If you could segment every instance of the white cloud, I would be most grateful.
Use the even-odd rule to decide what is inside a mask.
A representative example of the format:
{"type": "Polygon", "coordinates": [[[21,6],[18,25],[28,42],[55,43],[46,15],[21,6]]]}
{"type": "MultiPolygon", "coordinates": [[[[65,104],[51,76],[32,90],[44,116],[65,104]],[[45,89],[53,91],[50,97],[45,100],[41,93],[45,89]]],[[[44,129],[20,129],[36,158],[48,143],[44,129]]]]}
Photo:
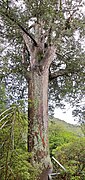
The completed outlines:
{"type": "Polygon", "coordinates": [[[68,123],[73,124],[77,124],[77,121],[74,121],[74,119],[72,115],[72,109],[67,103],[66,108],[67,109],[63,110],[59,108],[55,108],[54,115],[55,118],[58,118],[67,122],[68,123]]]}

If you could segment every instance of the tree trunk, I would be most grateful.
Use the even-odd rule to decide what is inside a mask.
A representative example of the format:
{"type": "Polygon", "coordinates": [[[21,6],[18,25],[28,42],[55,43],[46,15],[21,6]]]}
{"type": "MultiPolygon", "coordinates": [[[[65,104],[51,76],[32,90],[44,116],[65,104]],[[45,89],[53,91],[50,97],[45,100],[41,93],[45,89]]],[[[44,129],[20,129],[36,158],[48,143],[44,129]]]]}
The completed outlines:
{"type": "MultiPolygon", "coordinates": [[[[56,48],[52,45],[48,46],[47,49],[44,49],[44,44],[42,44],[42,39],[41,41],[38,39],[41,39],[41,36],[38,36],[37,42],[38,42],[36,46],[31,42],[29,37],[26,33],[22,33],[23,38],[25,42],[27,48],[30,54],[30,72],[26,71],[26,78],[29,83],[28,84],[28,118],[29,122],[28,129],[28,151],[32,153],[32,159],[31,159],[33,164],[36,163],[41,163],[38,165],[42,165],[41,168],[42,173],[41,174],[40,178],[37,179],[43,180],[47,180],[48,178],[48,174],[49,172],[52,168],[49,152],[48,133],[48,81],[49,71],[49,67],[51,63],[54,59],[56,54],[56,48]],[[28,75],[28,79],[27,77],[28,75]]],[[[23,53],[23,58],[25,62],[25,57],[23,53]]]]}
{"type": "Polygon", "coordinates": [[[32,162],[35,163],[42,163],[42,168],[43,172],[42,172],[40,180],[47,180],[48,172],[50,168],[52,168],[49,154],[48,135],[48,68],[43,71],[40,72],[39,68],[36,67],[36,69],[31,70],[29,83],[28,88],[28,116],[29,120],[28,133],[28,151],[33,153],[33,157],[32,162]],[[43,176],[44,174],[44,178],[43,176]]]}

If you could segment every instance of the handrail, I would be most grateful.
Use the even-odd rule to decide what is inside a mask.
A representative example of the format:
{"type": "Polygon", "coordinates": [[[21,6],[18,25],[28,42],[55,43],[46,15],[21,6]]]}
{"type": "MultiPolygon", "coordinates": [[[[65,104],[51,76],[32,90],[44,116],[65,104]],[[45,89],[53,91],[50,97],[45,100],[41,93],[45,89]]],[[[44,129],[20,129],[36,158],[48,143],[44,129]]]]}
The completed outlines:
{"type": "MultiPolygon", "coordinates": [[[[52,156],[52,160],[53,159],[65,172],[66,170],[62,164],[52,156]]],[[[49,173],[48,176],[48,180],[52,180],[52,176],[56,176],[57,174],[61,174],[59,173],[49,173]]]]}
{"type": "Polygon", "coordinates": [[[52,160],[53,159],[65,172],[66,170],[62,164],[52,156],[52,160]]]}

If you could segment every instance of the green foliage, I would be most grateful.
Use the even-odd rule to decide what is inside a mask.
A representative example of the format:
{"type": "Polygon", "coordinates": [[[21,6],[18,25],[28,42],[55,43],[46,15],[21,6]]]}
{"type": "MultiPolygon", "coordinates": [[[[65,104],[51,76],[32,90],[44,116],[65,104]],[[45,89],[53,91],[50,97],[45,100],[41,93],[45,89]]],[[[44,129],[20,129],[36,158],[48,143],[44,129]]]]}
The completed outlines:
{"type": "MultiPolygon", "coordinates": [[[[0,111],[1,113],[4,109],[5,110],[7,104],[6,100],[7,101],[6,93],[5,90],[6,92],[5,85],[5,84],[6,83],[2,82],[0,84],[0,111]]],[[[0,77],[0,79],[1,79],[1,78],[0,77]]]]}
{"type": "Polygon", "coordinates": [[[83,123],[81,123],[81,129],[85,137],[85,122],[83,123]]]}
{"type": "Polygon", "coordinates": [[[69,124],[62,122],[64,121],[60,121],[56,119],[53,119],[53,120],[49,122],[49,139],[50,147],[50,151],[52,155],[56,153],[55,152],[56,147],[61,146],[63,144],[68,143],[72,141],[79,136],[83,136],[83,135],[80,129],[77,128],[79,127],[75,127],[75,130],[73,126],[74,125],[67,125],[69,124]],[[76,132],[76,128],[78,129],[76,132]]]}
{"type": "MultiPolygon", "coordinates": [[[[67,180],[72,179],[70,180],[79,179],[77,180],[81,179],[83,180],[85,176],[85,138],[78,138],[72,142],[68,143],[56,148],[55,155],[55,156],[59,161],[60,163],[64,165],[67,170],[67,180]]],[[[62,176],[61,177],[63,178],[65,174],[62,176]]]]}
{"type": "Polygon", "coordinates": [[[66,172],[65,172],[57,165],[53,162],[54,164],[54,169],[56,172],[56,168],[58,173],[59,172],[61,173],[56,177],[60,180],[64,179],[69,180],[83,180],[85,176],[85,139],[81,131],[80,130],[81,127],[75,127],[71,125],[66,124],[68,123],[63,123],[63,122],[58,120],[58,123],[56,119],[55,121],[51,121],[49,125],[49,138],[51,154],[66,168],[66,172]],[[74,129],[77,128],[76,132],[75,133],[74,129]]]}
{"type": "Polygon", "coordinates": [[[35,180],[37,175],[39,172],[39,165],[32,166],[29,162],[29,160],[32,155],[27,152],[27,119],[25,114],[21,112],[20,108],[17,106],[14,105],[8,109],[1,114],[0,117],[0,179],[2,180],[6,179],[5,180],[9,179],[10,180],[29,180],[33,179],[35,180]]]}

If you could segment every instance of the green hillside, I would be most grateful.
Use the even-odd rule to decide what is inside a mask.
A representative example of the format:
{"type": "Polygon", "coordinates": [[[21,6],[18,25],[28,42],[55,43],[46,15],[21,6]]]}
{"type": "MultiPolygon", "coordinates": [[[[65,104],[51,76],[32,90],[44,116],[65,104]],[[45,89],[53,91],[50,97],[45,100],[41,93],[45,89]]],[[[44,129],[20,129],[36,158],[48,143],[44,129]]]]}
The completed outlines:
{"type": "Polygon", "coordinates": [[[50,118],[49,123],[49,139],[50,153],[51,157],[55,157],[55,159],[65,167],[66,171],[65,171],[59,166],[60,165],[54,162],[56,161],[53,161],[53,168],[54,172],[59,172],[55,178],[52,179],[57,180],[63,180],[61,179],[70,180],[84,180],[85,174],[85,138],[83,132],[81,131],[81,127],[77,125],[73,125],[59,119],[55,118],[50,118]]]}
{"type": "Polygon", "coordinates": [[[83,136],[83,134],[80,126],[79,125],[75,125],[68,123],[63,120],[61,120],[57,118],[50,118],[50,122],[48,123],[55,123],[56,125],[57,127],[57,125],[61,127],[62,125],[64,129],[75,134],[75,135],[82,136],[83,136]]]}

